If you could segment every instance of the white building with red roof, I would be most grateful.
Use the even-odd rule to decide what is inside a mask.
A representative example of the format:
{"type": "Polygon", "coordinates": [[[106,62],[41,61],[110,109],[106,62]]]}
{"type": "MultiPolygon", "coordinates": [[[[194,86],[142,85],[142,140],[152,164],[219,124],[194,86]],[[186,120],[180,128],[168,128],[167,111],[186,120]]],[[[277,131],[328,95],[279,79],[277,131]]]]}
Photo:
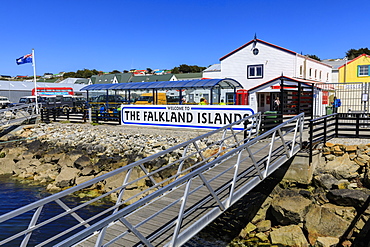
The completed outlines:
{"type": "MultiPolygon", "coordinates": [[[[203,77],[208,78],[231,78],[236,80],[242,84],[244,88],[249,91],[249,104],[256,103],[258,111],[266,111],[273,110],[272,102],[278,97],[282,96],[283,112],[285,114],[293,111],[287,108],[294,105],[297,113],[303,111],[309,112],[312,107],[312,102],[309,104],[304,104],[300,101],[291,99],[297,97],[286,94],[281,94],[280,89],[280,84],[284,81],[296,84],[304,83],[305,85],[309,85],[319,83],[328,83],[332,81],[332,66],[282,47],[267,42],[256,38],[220,58],[220,65],[217,73],[210,69],[203,71],[203,77]],[[304,105],[306,109],[299,109],[304,105]]],[[[322,101],[321,96],[315,98],[316,104],[322,106],[322,101]]],[[[323,106],[315,110],[314,114],[321,114],[323,106]]]]}
{"type": "Polygon", "coordinates": [[[331,66],[316,60],[262,40],[256,38],[220,58],[221,66],[221,76],[224,78],[232,78],[238,81],[248,90],[282,75],[292,78],[303,79],[314,83],[319,82],[324,83],[331,82],[331,66]]]}

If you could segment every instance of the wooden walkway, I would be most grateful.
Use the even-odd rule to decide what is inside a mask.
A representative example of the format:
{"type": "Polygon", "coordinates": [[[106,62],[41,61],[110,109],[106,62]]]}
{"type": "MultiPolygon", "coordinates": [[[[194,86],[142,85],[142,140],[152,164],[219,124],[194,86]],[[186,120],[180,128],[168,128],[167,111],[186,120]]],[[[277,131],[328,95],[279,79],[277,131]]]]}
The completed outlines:
{"type": "MultiPolygon", "coordinates": [[[[127,221],[154,246],[164,246],[170,242],[169,246],[178,246],[184,243],[180,234],[184,234],[183,240],[187,239],[188,233],[194,235],[209,223],[209,217],[213,218],[219,215],[223,212],[205,185],[200,176],[196,176],[191,180],[191,184],[187,190],[188,183],[182,185],[168,192],[159,198],[127,215],[123,216],[122,220],[116,221],[107,228],[103,243],[112,246],[144,246],[143,242],[127,226],[127,221]],[[180,231],[176,242],[172,242],[177,223],[183,211],[183,214],[180,231]],[[186,199],[185,210],[181,210],[182,202],[186,199]]],[[[250,146],[250,153],[256,153],[252,159],[245,149],[240,157],[236,154],[209,169],[202,174],[224,206],[225,210],[232,204],[252,189],[261,181],[258,171],[254,165],[253,158],[259,164],[258,166],[262,173],[266,171],[265,166],[269,157],[268,152],[262,151],[269,147],[269,143],[263,140],[250,146]],[[239,165],[236,182],[233,181],[235,169],[233,169],[239,165]],[[229,194],[233,189],[233,195],[229,194]]],[[[274,153],[271,157],[268,175],[288,160],[287,155],[283,153],[282,143],[276,142],[273,146],[274,153]]],[[[76,245],[79,246],[94,246],[99,235],[97,234],[76,245]]]]}
{"type": "Polygon", "coordinates": [[[231,124],[207,133],[104,174],[0,216],[0,225],[8,223],[27,212],[30,216],[30,220],[25,228],[1,241],[0,245],[7,244],[18,238],[22,238],[22,245],[26,246],[30,239],[39,239],[37,247],[52,244],[54,246],[180,246],[184,244],[287,161],[301,149],[303,132],[304,115],[301,114],[264,133],[259,132],[261,114],[257,113],[231,124]],[[113,187],[109,187],[99,196],[86,199],[76,204],[69,201],[68,196],[84,193],[91,188],[105,184],[109,179],[116,183],[113,187]],[[87,209],[96,202],[111,198],[117,196],[116,203],[90,215],[83,215],[80,210],[87,209]],[[70,226],[66,229],[60,229],[55,233],[46,235],[48,223],[58,224],[68,219],[70,226]],[[56,213],[54,208],[48,205],[56,206],[61,212],[56,213]],[[240,123],[244,123],[244,128],[238,128],[240,123]]]}

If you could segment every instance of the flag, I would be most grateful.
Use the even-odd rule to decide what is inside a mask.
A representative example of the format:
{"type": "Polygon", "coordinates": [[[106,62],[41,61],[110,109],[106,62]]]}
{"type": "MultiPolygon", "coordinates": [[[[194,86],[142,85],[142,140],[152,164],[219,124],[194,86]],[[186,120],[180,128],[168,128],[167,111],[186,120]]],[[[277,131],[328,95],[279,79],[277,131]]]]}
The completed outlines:
{"type": "Polygon", "coordinates": [[[28,54],[26,55],[25,55],[17,59],[16,60],[17,65],[23,64],[26,63],[30,63],[34,62],[32,60],[32,54],[28,54]]]}

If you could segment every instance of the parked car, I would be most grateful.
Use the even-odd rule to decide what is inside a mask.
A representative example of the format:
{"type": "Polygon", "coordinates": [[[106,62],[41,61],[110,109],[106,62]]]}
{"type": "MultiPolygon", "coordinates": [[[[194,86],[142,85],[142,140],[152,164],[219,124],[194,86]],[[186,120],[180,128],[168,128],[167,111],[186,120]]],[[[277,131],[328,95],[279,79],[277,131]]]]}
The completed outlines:
{"type": "Polygon", "coordinates": [[[124,103],[128,101],[123,97],[120,95],[100,95],[92,100],[94,100],[93,102],[111,102],[124,103]]]}
{"type": "MultiPolygon", "coordinates": [[[[52,95],[48,96],[44,95],[46,96],[38,96],[37,99],[38,104],[41,104],[42,109],[61,109],[65,112],[69,111],[70,112],[80,112],[85,108],[86,104],[86,98],[82,96],[68,95],[52,95]]],[[[18,105],[34,103],[36,102],[36,96],[27,96],[20,98],[19,103],[15,103],[11,105],[18,105]]]]}
{"type": "Polygon", "coordinates": [[[0,107],[3,109],[7,107],[10,103],[9,99],[8,98],[4,96],[0,96],[0,107]]]}

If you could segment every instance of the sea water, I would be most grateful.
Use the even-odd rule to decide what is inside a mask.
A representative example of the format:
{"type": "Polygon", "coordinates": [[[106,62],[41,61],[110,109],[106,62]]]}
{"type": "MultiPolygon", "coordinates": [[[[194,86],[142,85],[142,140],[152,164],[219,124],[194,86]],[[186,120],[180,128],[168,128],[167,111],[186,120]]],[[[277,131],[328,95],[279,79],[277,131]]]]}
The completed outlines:
{"type": "MultiPolygon", "coordinates": [[[[12,177],[4,175],[0,175],[0,216],[11,211],[51,195],[50,193],[46,191],[44,186],[27,183],[12,178],[12,177]]],[[[42,231],[38,230],[32,233],[28,246],[34,246],[46,239],[50,236],[54,236],[62,231],[67,229],[76,224],[76,220],[71,217],[69,219],[49,224],[44,227],[42,231]]],[[[35,211],[30,212],[32,213],[27,213],[10,220],[0,223],[0,241],[21,231],[26,229],[30,222],[32,215],[35,211]]],[[[106,203],[102,204],[90,206],[78,211],[78,215],[85,219],[101,210],[112,205],[111,203],[106,203]]],[[[48,218],[64,211],[55,203],[46,205],[39,218],[48,218]]],[[[62,200],[71,207],[80,203],[79,198],[73,197],[67,197],[62,200]]],[[[23,236],[9,243],[5,244],[5,246],[19,246],[23,238],[23,236]]],[[[53,246],[53,243],[51,243],[45,246],[53,246]]],[[[76,232],[75,231],[67,235],[69,236],[76,232]]],[[[77,230],[85,229],[82,227],[77,230]]],[[[95,222],[102,218],[98,218],[95,222]]]]}
{"type": "MultiPolygon", "coordinates": [[[[0,216],[11,211],[39,200],[45,198],[51,194],[45,190],[45,186],[36,185],[13,178],[8,175],[0,175],[0,216]]],[[[38,230],[33,233],[27,246],[34,246],[46,239],[47,239],[47,236],[53,236],[61,232],[61,230],[71,228],[76,222],[71,216],[70,220],[66,220],[56,223],[52,223],[42,230],[43,231],[38,230]]],[[[0,241],[21,231],[26,229],[30,222],[30,220],[34,211],[20,216],[15,219],[0,223],[0,241]]],[[[196,236],[183,246],[190,247],[219,247],[227,245],[221,241],[208,241],[196,236]]],[[[102,210],[102,207],[107,208],[113,204],[110,203],[106,203],[98,205],[91,206],[78,213],[81,217],[86,218],[102,210]]],[[[55,215],[62,212],[59,206],[55,205],[48,205],[40,217],[46,216],[48,219],[51,215],[55,215]]],[[[79,203],[79,199],[75,197],[63,198],[63,201],[68,203],[70,206],[79,203]]],[[[24,236],[4,245],[5,246],[19,246],[22,241],[24,236]]],[[[45,246],[53,246],[53,242],[45,246]]],[[[69,236],[76,232],[75,231],[67,235],[69,236]]],[[[101,217],[94,221],[95,222],[101,219],[101,217]]],[[[83,228],[77,229],[82,231],[83,228]]],[[[65,239],[65,237],[58,240],[65,239]]]]}

